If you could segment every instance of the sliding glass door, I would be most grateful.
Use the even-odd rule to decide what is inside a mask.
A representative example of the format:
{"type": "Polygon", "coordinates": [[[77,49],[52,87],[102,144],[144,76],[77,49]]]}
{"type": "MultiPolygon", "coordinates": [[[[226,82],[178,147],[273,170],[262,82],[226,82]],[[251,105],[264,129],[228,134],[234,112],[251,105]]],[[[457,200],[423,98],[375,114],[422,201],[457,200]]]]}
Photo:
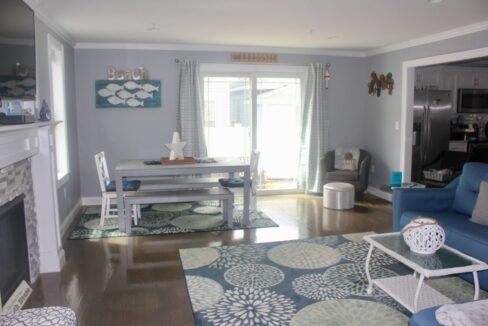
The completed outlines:
{"type": "Polygon", "coordinates": [[[261,188],[269,190],[296,189],[299,156],[301,109],[301,83],[299,78],[257,78],[257,113],[256,136],[257,150],[261,152],[259,166],[262,177],[261,188]]]}
{"type": "Polygon", "coordinates": [[[203,71],[204,98],[205,116],[205,134],[209,156],[214,157],[233,156],[248,161],[252,149],[257,149],[260,153],[258,185],[258,190],[273,190],[296,189],[297,185],[298,162],[301,116],[302,91],[304,75],[296,73],[288,73],[272,74],[268,72],[239,72],[213,73],[203,71]]]}
{"type": "Polygon", "coordinates": [[[233,157],[248,158],[252,149],[252,114],[251,81],[249,78],[239,77],[204,77],[204,123],[208,154],[211,157],[233,157]]]}

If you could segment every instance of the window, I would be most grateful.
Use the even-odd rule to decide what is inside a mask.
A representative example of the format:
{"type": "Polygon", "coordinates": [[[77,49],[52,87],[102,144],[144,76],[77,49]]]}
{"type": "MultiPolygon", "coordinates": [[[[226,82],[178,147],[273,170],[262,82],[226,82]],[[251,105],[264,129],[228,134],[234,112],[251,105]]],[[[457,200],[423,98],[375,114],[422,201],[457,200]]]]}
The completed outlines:
{"type": "Polygon", "coordinates": [[[68,151],[67,144],[66,110],[65,85],[64,47],[59,41],[52,36],[48,34],[48,57],[50,84],[51,106],[54,120],[59,122],[55,128],[56,161],[57,165],[57,179],[59,183],[66,179],[69,173],[68,151]]]}
{"type": "Polygon", "coordinates": [[[201,64],[204,95],[204,121],[208,155],[212,157],[240,157],[247,162],[252,149],[256,149],[261,153],[258,167],[259,179],[257,184],[260,191],[297,189],[298,164],[300,140],[302,95],[306,73],[306,67],[293,66],[201,64]]]}

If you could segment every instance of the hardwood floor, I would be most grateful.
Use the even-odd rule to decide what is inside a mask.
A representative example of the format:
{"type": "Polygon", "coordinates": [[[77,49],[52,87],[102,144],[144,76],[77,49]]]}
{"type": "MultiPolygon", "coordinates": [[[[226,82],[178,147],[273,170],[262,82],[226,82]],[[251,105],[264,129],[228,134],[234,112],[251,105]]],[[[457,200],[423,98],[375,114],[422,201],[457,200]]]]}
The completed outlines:
{"type": "Polygon", "coordinates": [[[66,263],[61,273],[42,274],[39,280],[33,285],[34,291],[27,304],[27,308],[32,307],[59,305],[71,307],[75,312],[80,326],[113,325],[193,325],[192,312],[177,249],[235,244],[258,243],[306,238],[326,235],[368,231],[385,232],[391,231],[392,225],[391,203],[366,195],[364,200],[356,203],[354,210],[343,211],[327,210],[322,207],[322,197],[302,195],[284,195],[260,197],[258,207],[275,221],[280,227],[248,230],[239,230],[224,232],[206,232],[169,235],[112,238],[91,240],[64,240],[63,245],[66,252],[66,263]]]}

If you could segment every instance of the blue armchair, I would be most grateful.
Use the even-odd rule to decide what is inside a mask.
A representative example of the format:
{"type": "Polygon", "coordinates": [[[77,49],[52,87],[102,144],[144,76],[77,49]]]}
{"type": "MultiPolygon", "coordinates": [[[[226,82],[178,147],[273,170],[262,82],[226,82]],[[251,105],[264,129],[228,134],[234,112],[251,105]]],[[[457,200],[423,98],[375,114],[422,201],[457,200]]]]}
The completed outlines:
{"type": "MultiPolygon", "coordinates": [[[[414,218],[418,216],[434,217],[444,229],[446,234],[446,244],[480,260],[488,262],[488,226],[472,223],[470,220],[478,195],[481,181],[488,181],[488,164],[482,163],[466,163],[463,168],[462,174],[444,188],[438,189],[427,188],[423,189],[416,188],[412,189],[395,189],[393,193],[393,231],[399,231],[414,218]]],[[[488,271],[479,273],[480,287],[488,291],[488,271]]],[[[463,278],[472,281],[472,274],[462,274],[463,278]]]]}

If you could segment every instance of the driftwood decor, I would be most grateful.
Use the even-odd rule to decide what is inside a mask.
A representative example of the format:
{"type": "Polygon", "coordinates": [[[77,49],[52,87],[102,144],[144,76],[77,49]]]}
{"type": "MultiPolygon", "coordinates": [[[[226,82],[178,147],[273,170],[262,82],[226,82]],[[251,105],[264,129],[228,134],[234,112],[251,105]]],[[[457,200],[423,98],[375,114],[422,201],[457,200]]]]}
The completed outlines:
{"type": "Polygon", "coordinates": [[[371,80],[368,84],[368,93],[371,95],[375,95],[379,97],[381,95],[381,91],[386,89],[388,90],[388,94],[391,95],[394,87],[394,81],[392,77],[392,73],[388,73],[386,76],[382,74],[378,77],[375,71],[374,73],[374,70],[371,74],[371,80]]]}

